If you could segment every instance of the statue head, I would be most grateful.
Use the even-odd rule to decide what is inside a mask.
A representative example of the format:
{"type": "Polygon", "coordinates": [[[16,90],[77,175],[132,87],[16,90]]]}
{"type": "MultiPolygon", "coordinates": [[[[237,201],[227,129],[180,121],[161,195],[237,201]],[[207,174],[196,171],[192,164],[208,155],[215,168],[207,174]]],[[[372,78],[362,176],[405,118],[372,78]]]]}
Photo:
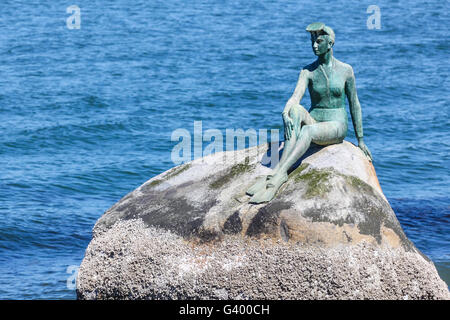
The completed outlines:
{"type": "Polygon", "coordinates": [[[335,34],[332,28],[320,22],[316,22],[311,24],[307,26],[306,31],[310,32],[313,51],[317,56],[322,55],[329,51],[331,51],[335,41],[335,34]]]}

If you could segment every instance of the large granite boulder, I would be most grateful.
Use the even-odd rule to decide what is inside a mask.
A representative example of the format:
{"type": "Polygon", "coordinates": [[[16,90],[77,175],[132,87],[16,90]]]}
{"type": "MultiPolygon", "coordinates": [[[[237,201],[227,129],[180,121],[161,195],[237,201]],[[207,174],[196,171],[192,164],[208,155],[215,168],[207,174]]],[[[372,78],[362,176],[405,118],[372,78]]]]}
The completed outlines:
{"type": "Polygon", "coordinates": [[[450,299],[447,285],[440,279],[432,262],[417,249],[404,233],[381,189],[373,167],[360,150],[349,142],[326,147],[312,146],[273,201],[263,204],[251,204],[245,192],[259,176],[269,174],[272,170],[265,164],[267,145],[231,152],[218,153],[174,168],[151,179],[123,198],[106,212],[95,225],[92,238],[78,273],[77,294],[80,299],[341,299],[450,299]]]}

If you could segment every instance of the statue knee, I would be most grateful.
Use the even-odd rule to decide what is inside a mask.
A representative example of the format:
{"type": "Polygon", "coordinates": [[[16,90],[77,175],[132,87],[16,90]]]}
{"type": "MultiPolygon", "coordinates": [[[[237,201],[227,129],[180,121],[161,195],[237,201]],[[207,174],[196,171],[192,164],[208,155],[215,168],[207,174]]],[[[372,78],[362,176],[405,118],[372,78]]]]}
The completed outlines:
{"type": "Polygon", "coordinates": [[[311,137],[311,126],[307,125],[303,125],[301,129],[299,135],[300,136],[304,138],[306,138],[310,139],[311,137]]]}
{"type": "Polygon", "coordinates": [[[290,118],[297,122],[301,123],[303,120],[302,113],[301,106],[297,104],[290,109],[289,114],[290,118]]]}
{"type": "Polygon", "coordinates": [[[291,107],[288,114],[290,116],[288,117],[294,118],[297,114],[298,116],[298,111],[296,106],[295,105],[291,107]]]}

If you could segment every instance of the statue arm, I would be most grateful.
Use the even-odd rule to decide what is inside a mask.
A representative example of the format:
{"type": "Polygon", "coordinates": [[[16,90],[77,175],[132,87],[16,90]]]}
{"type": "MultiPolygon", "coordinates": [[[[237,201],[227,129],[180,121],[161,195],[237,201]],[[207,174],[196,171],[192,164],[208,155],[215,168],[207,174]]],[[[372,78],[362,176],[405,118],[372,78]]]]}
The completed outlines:
{"type": "Polygon", "coordinates": [[[357,95],[355,78],[354,73],[351,67],[345,85],[345,91],[348,101],[354,129],[358,142],[358,146],[364,153],[368,157],[371,162],[372,160],[372,156],[369,150],[365,144],[363,138],[362,114],[361,109],[360,103],[357,95]]]}
{"type": "Polygon", "coordinates": [[[289,115],[290,110],[292,106],[299,104],[303,96],[307,86],[308,82],[308,77],[307,70],[303,69],[300,73],[298,81],[295,89],[293,94],[289,100],[288,100],[282,113],[283,120],[284,124],[285,140],[289,140],[291,137],[294,129],[294,125],[293,121],[289,115]]]}
{"type": "Polygon", "coordinates": [[[345,91],[348,101],[354,129],[356,136],[358,140],[363,139],[362,116],[361,108],[359,100],[357,95],[356,88],[355,79],[353,69],[350,69],[349,75],[346,81],[345,86],[345,91]]]}

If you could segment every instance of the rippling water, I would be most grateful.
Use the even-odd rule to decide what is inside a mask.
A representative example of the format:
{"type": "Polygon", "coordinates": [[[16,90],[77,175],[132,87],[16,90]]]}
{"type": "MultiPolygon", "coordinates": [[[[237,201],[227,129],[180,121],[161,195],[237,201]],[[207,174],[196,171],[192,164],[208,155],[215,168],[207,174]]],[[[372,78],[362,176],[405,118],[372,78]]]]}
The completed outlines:
{"type": "MultiPolygon", "coordinates": [[[[368,1],[351,4],[341,0],[325,4],[314,1],[156,1],[94,0],[52,1],[1,1],[0,8],[0,217],[0,299],[46,299],[74,298],[72,268],[80,264],[91,236],[91,229],[101,214],[123,196],[153,176],[173,166],[169,156],[174,143],[170,141],[171,132],[179,127],[193,131],[193,120],[203,120],[203,130],[210,128],[281,128],[281,112],[294,87],[301,67],[315,60],[305,28],[311,22],[322,21],[333,27],[336,33],[335,57],[354,66],[359,97],[362,105],[366,143],[372,151],[379,180],[406,233],[417,246],[434,261],[443,279],[450,283],[450,154],[449,126],[450,122],[449,93],[449,3],[445,1],[420,2],[376,1],[381,10],[381,30],[369,30],[366,26],[368,1]],[[81,9],[81,30],[69,30],[66,26],[66,6],[76,3],[81,9]]],[[[351,128],[348,140],[355,141],[351,128]]],[[[310,105],[307,94],[302,104],[310,105]]]]}

